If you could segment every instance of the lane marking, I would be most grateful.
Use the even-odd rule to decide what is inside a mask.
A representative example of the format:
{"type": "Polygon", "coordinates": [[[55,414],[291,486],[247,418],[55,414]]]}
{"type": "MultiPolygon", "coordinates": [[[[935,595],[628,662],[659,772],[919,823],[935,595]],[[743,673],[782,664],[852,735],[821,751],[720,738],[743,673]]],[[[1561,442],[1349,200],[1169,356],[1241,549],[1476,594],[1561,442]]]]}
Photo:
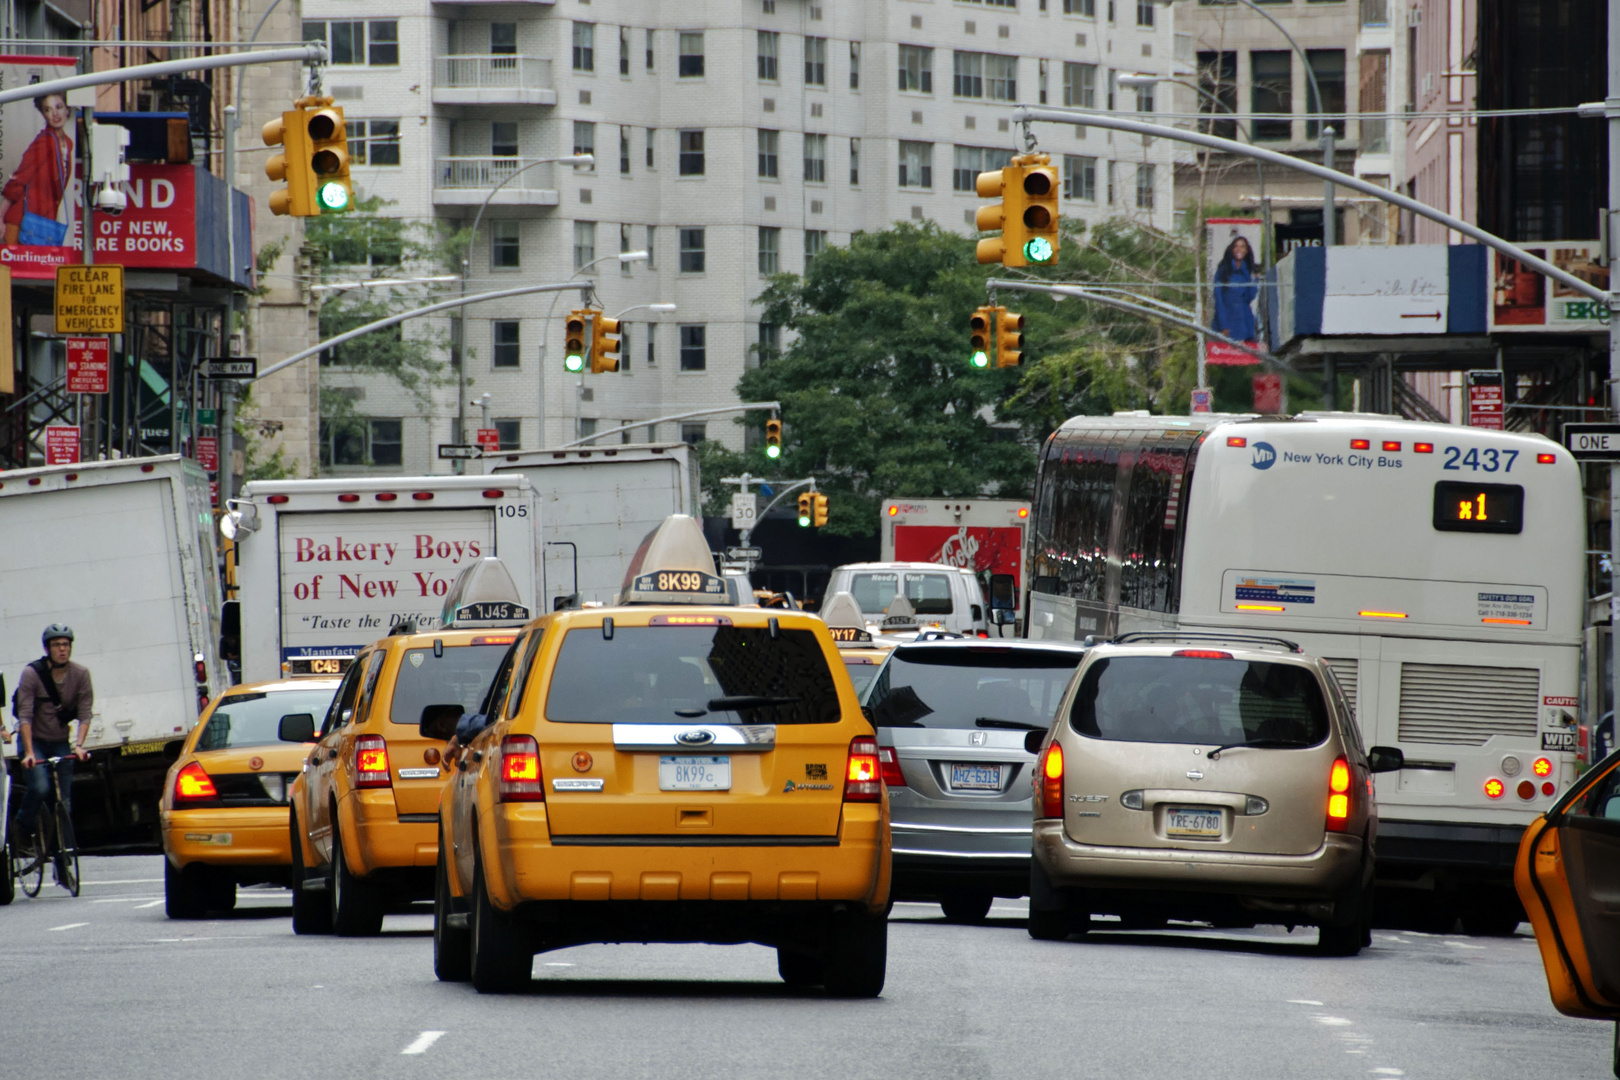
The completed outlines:
{"type": "Polygon", "coordinates": [[[1370,1070],[1373,1075],[1398,1077],[1406,1075],[1403,1069],[1389,1067],[1377,1067],[1370,1070]]]}
{"type": "Polygon", "coordinates": [[[1319,1007],[1323,1006],[1324,1002],[1306,999],[1288,999],[1287,1003],[1319,1007]]]}
{"type": "Polygon", "coordinates": [[[1447,946],[1464,949],[1483,950],[1487,950],[1487,946],[1448,940],[1443,943],[1447,946]]]}
{"type": "Polygon", "coordinates": [[[424,1053],[440,1038],[444,1035],[445,1031],[423,1031],[416,1039],[401,1051],[401,1055],[419,1055],[424,1053]]]}
{"type": "Polygon", "coordinates": [[[147,897],[138,897],[103,898],[90,901],[92,903],[133,903],[148,899],[147,897]]]}
{"type": "Polygon", "coordinates": [[[160,883],[165,879],[159,878],[153,878],[151,879],[132,879],[110,880],[90,880],[84,881],[80,884],[87,885],[115,885],[138,884],[153,884],[160,883]]]}
{"type": "Polygon", "coordinates": [[[1325,1026],[1351,1026],[1354,1022],[1348,1019],[1334,1016],[1318,1014],[1320,1015],[1313,1015],[1311,1019],[1325,1026]]]}
{"type": "Polygon", "coordinates": [[[74,923],[66,924],[59,926],[48,928],[48,932],[64,931],[83,927],[90,924],[87,922],[76,922],[74,923]]]}
{"type": "Polygon", "coordinates": [[[134,910],[141,910],[153,908],[165,903],[165,899],[160,898],[140,905],[134,910]]]}
{"type": "Polygon", "coordinates": [[[576,966],[574,963],[556,962],[546,962],[543,966],[564,968],[576,966]]]}

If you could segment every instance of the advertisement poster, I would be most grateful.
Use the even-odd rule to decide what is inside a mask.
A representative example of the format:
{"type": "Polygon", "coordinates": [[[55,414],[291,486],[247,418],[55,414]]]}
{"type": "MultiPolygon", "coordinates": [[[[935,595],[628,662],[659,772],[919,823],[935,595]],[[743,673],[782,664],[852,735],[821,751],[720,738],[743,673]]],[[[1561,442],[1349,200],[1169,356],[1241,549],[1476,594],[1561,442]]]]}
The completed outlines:
{"type": "MultiPolygon", "coordinates": [[[[73,250],[80,246],[77,212],[80,181],[77,172],[78,110],[69,108],[65,94],[57,93],[0,105],[0,260],[20,278],[53,275],[55,266],[79,261],[73,250]],[[44,273],[29,273],[30,268],[40,268],[44,273]]],[[[12,89],[76,74],[76,60],[65,57],[2,54],[0,58],[0,89],[12,89]]]]}
{"type": "MultiPolygon", "coordinates": [[[[1499,253],[1493,253],[1491,327],[1493,331],[1547,331],[1607,332],[1607,314],[1603,304],[1585,297],[1499,253]]],[[[1599,246],[1597,242],[1563,242],[1525,248],[1533,254],[1600,289],[1608,289],[1609,269],[1598,264],[1599,246]]]]}
{"type": "MultiPolygon", "coordinates": [[[[1207,299],[1210,328],[1231,338],[1258,348],[1259,334],[1257,304],[1264,269],[1260,263],[1262,223],[1259,219],[1237,218],[1211,218],[1206,221],[1207,237],[1209,295],[1207,299]]],[[[1206,363],[1238,366],[1258,364],[1258,358],[1245,351],[1215,340],[1208,340],[1205,349],[1206,363]]]]}
{"type": "Polygon", "coordinates": [[[894,531],[894,560],[942,563],[972,570],[986,581],[989,574],[1006,573],[1019,578],[1023,531],[1018,525],[1004,527],[956,525],[926,526],[909,524],[894,531]]]}

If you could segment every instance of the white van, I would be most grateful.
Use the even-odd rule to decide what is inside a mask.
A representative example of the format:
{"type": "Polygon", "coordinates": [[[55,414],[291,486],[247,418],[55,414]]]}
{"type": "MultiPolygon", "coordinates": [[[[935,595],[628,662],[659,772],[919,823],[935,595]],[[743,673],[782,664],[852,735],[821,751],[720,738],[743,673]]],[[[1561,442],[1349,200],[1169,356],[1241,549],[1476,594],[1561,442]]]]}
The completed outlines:
{"type": "Polygon", "coordinates": [[[849,592],[867,619],[881,622],[891,602],[900,594],[907,598],[920,626],[936,625],[963,634],[987,636],[986,600],[972,570],[939,563],[897,562],[848,563],[833,570],[824,594],[830,597],[840,592],[849,592]]]}

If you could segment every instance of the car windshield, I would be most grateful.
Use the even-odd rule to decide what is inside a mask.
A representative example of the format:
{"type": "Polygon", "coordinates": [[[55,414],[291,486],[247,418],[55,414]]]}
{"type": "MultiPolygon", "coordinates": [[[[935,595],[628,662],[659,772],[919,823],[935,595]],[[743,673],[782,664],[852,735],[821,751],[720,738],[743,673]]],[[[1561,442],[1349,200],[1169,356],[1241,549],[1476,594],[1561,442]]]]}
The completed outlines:
{"type": "Polygon", "coordinates": [[[698,719],[718,723],[833,723],[841,717],[836,685],[816,634],[806,629],[779,629],[774,637],[765,627],[702,626],[618,627],[608,639],[598,627],[574,629],[566,634],[553,669],[545,711],[547,720],[586,723],[679,723],[698,719]]]}
{"type": "Polygon", "coordinates": [[[943,728],[993,727],[998,724],[980,724],[981,719],[1040,730],[1048,727],[1082,654],[1078,651],[988,646],[898,649],[866,694],[874,725],[943,728]]]}
{"type": "Polygon", "coordinates": [[[932,615],[947,615],[953,612],[950,576],[944,573],[886,572],[859,572],[851,575],[849,589],[861,611],[868,614],[880,614],[886,610],[895,597],[903,577],[906,596],[917,616],[932,615]]]}
{"type": "Polygon", "coordinates": [[[436,704],[459,704],[465,712],[475,712],[481,707],[494,675],[509,647],[509,642],[503,639],[500,643],[443,647],[442,656],[435,657],[433,647],[408,649],[403,654],[395,681],[389,719],[393,724],[419,725],[424,707],[436,704]]]}
{"type": "Polygon", "coordinates": [[[220,702],[208,720],[195,745],[197,751],[217,750],[279,743],[280,720],[287,715],[308,714],[313,724],[325,714],[335,693],[335,687],[323,689],[303,689],[228,695],[220,702]]]}
{"type": "Polygon", "coordinates": [[[1070,724],[1083,736],[1117,741],[1228,746],[1258,743],[1273,746],[1313,746],[1325,740],[1329,732],[1327,708],[1319,681],[1309,668],[1295,664],[1245,660],[1162,656],[1100,658],[1084,675],[1070,712],[1070,724]]]}

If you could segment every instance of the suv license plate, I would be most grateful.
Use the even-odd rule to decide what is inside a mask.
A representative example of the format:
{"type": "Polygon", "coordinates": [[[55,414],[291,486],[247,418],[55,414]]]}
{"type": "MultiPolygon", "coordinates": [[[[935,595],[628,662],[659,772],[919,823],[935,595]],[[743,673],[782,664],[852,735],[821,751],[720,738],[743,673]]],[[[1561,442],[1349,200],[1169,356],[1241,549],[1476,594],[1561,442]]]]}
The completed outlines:
{"type": "Polygon", "coordinates": [[[1166,836],[1172,837],[1219,838],[1223,831],[1223,812],[1217,809],[1168,808],[1166,819],[1166,836]]]}
{"type": "Polygon", "coordinates": [[[952,763],[949,768],[949,783],[952,790],[965,791],[983,791],[1000,792],[1002,788],[1002,767],[997,765],[958,764],[952,763]]]}
{"type": "Polygon", "coordinates": [[[659,773],[660,789],[667,791],[690,791],[729,790],[731,786],[731,766],[729,756],[661,756],[659,760],[659,773]]]}

